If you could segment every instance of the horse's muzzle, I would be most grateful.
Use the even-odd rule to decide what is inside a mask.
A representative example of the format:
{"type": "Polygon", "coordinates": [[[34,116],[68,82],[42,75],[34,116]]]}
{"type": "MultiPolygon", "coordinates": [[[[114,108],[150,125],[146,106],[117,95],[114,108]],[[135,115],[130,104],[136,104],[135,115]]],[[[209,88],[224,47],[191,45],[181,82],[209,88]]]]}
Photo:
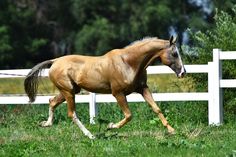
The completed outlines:
{"type": "Polygon", "coordinates": [[[184,68],[182,68],[180,73],[176,76],[178,76],[178,78],[183,78],[184,77],[186,73],[186,69],[184,68]]]}

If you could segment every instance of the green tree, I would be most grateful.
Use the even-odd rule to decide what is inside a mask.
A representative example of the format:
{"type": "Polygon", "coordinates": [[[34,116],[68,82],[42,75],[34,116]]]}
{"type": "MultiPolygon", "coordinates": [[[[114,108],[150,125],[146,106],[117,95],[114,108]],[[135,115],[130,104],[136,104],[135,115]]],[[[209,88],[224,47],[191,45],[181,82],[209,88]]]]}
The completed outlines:
{"type": "MultiPolygon", "coordinates": [[[[194,30],[205,30],[211,26],[212,20],[212,8],[216,5],[222,4],[215,1],[205,0],[203,4],[195,0],[178,0],[174,1],[158,0],[121,0],[117,1],[95,0],[66,0],[68,1],[54,0],[47,1],[39,0],[2,0],[0,3],[0,26],[1,30],[0,49],[1,53],[0,64],[0,68],[18,68],[29,67],[43,60],[73,53],[92,55],[100,55],[114,48],[121,48],[136,40],[140,39],[146,36],[156,36],[160,38],[168,39],[171,33],[175,33],[179,35],[179,40],[182,44],[185,31],[189,27],[194,30]]],[[[226,9],[231,6],[229,2],[234,2],[231,0],[226,0],[227,5],[224,5],[226,9]]]]}
{"type": "MultiPolygon", "coordinates": [[[[230,12],[231,13],[228,13],[224,11],[220,11],[216,10],[216,14],[214,18],[215,20],[215,27],[205,32],[205,33],[201,31],[195,32],[190,31],[191,36],[193,40],[194,46],[193,48],[187,48],[189,57],[188,58],[190,63],[202,63],[206,64],[208,62],[212,60],[212,52],[214,48],[219,48],[224,51],[235,51],[236,49],[236,15],[236,5],[235,5],[230,12]]],[[[224,89],[224,104],[226,104],[224,107],[226,111],[227,112],[231,113],[236,114],[236,107],[235,94],[236,90],[234,90],[224,89]]],[[[236,69],[236,62],[234,61],[223,61],[223,78],[235,78],[236,74],[235,67],[236,69]]],[[[207,78],[200,76],[195,76],[196,81],[200,81],[201,82],[207,78]]]]}
{"type": "Polygon", "coordinates": [[[215,8],[219,8],[217,9],[222,10],[228,12],[233,13],[232,10],[233,6],[236,4],[235,0],[212,0],[213,3],[215,8]]]}
{"type": "Polygon", "coordinates": [[[125,46],[135,40],[140,39],[146,36],[156,36],[167,39],[169,38],[171,30],[179,34],[179,40],[182,44],[182,35],[189,26],[198,30],[202,28],[207,28],[210,14],[203,11],[202,7],[197,5],[190,0],[178,0],[173,3],[172,1],[160,0],[145,0],[147,1],[140,0],[136,1],[130,0],[111,1],[99,0],[74,0],[72,10],[74,16],[78,24],[77,35],[75,39],[76,52],[83,53],[89,52],[88,54],[94,53],[99,54],[103,53],[99,47],[99,45],[104,45],[103,49],[105,52],[113,48],[120,48],[125,46]],[[108,35],[109,43],[100,36],[101,44],[97,45],[95,41],[92,46],[87,43],[99,39],[91,34],[100,34],[93,31],[95,30],[94,26],[97,22],[94,21],[107,21],[99,24],[99,31],[105,32],[111,32],[112,35],[108,35]]]}
{"type": "Polygon", "coordinates": [[[28,60],[35,59],[36,61],[37,52],[41,46],[45,44],[47,40],[36,36],[37,27],[34,24],[34,14],[33,10],[20,5],[17,3],[12,3],[9,1],[0,1],[0,8],[1,12],[0,17],[0,55],[1,53],[0,62],[0,68],[22,68],[26,66],[28,60]]]}
{"type": "Polygon", "coordinates": [[[53,0],[49,1],[33,0],[20,0],[16,1],[12,0],[5,0],[0,2],[0,55],[1,53],[0,62],[0,69],[32,67],[32,65],[47,59],[56,57],[67,54],[71,51],[72,47],[71,43],[74,35],[73,28],[76,27],[76,23],[71,14],[70,9],[70,1],[65,1],[53,0]]]}
{"type": "MultiPolygon", "coordinates": [[[[212,60],[212,53],[211,53],[214,48],[219,48],[226,51],[235,50],[236,42],[236,17],[235,19],[236,11],[236,4],[232,9],[232,15],[224,11],[220,11],[216,10],[216,13],[214,18],[215,20],[215,27],[205,32],[201,31],[194,32],[190,28],[189,32],[191,36],[194,43],[194,47],[188,51],[188,54],[195,54],[194,59],[195,60],[190,60],[190,62],[199,63],[207,63],[207,62],[212,60]]],[[[235,75],[234,71],[231,71],[233,76],[234,75],[235,75]]]]}
{"type": "Polygon", "coordinates": [[[0,29],[0,56],[1,56],[0,60],[3,60],[9,57],[7,57],[8,52],[12,50],[12,48],[10,44],[10,39],[7,27],[5,26],[1,26],[0,29]]]}
{"type": "Polygon", "coordinates": [[[110,24],[108,22],[105,18],[100,18],[95,21],[90,25],[86,25],[82,28],[81,32],[80,30],[76,36],[75,48],[79,53],[80,54],[95,55],[99,55],[105,52],[110,49],[112,49],[111,45],[111,41],[112,41],[114,37],[113,26],[110,24]]]}

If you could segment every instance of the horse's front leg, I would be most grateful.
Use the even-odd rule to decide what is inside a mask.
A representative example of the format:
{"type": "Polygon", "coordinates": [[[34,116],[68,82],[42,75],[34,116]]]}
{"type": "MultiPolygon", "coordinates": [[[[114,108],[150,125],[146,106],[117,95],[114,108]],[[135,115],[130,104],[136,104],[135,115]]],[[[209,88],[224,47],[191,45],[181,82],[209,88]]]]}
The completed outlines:
{"type": "Polygon", "coordinates": [[[149,89],[147,88],[145,88],[143,89],[141,94],[142,94],[144,98],[148,103],[152,109],[159,117],[163,125],[167,128],[169,133],[173,134],[175,131],[169,124],[168,122],[162,113],[160,109],[155,102],[149,89]]]}
{"type": "Polygon", "coordinates": [[[120,128],[126,124],[126,123],[130,121],[132,117],[131,116],[131,112],[130,112],[126,98],[127,97],[123,94],[115,94],[115,95],[113,94],[116,99],[118,104],[122,110],[125,117],[119,122],[115,124],[114,123],[110,123],[108,126],[108,129],[119,128],[120,128]]]}

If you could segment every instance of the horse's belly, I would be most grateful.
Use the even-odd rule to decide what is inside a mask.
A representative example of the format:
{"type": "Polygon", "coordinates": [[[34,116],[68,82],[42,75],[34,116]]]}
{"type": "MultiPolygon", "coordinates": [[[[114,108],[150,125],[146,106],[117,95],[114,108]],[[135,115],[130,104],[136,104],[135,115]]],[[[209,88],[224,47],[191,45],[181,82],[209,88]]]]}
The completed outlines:
{"type": "Polygon", "coordinates": [[[80,82],[79,81],[78,86],[88,91],[96,93],[102,93],[106,94],[111,93],[111,89],[109,83],[101,81],[102,80],[85,80],[80,82]]]}
{"type": "MultiPolygon", "coordinates": [[[[111,94],[111,90],[110,89],[102,89],[101,88],[99,89],[100,88],[86,89],[86,90],[94,93],[111,94]]],[[[84,88],[85,89],[85,88],[84,88]]]]}

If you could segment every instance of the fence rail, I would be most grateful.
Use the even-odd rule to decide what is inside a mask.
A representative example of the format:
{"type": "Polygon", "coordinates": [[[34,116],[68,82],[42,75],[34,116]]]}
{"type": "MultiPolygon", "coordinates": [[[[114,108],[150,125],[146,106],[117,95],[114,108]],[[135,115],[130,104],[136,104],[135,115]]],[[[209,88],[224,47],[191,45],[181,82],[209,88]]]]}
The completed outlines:
{"type": "MultiPolygon", "coordinates": [[[[153,93],[153,97],[155,101],[208,101],[208,123],[218,125],[223,122],[223,103],[222,88],[236,88],[236,80],[232,79],[222,79],[222,73],[221,60],[229,60],[236,59],[236,51],[232,51],[222,52],[218,49],[213,49],[213,62],[209,62],[205,65],[187,65],[185,66],[187,73],[208,73],[208,92],[179,93],[153,93]]],[[[116,102],[115,98],[110,94],[99,94],[91,93],[86,95],[76,95],[75,99],[76,103],[89,103],[90,118],[90,122],[94,124],[93,120],[97,113],[97,108],[96,103],[109,102],[116,102]]],[[[0,104],[28,104],[28,96],[0,96],[0,104]]],[[[20,69],[18,70],[0,70],[0,78],[6,78],[25,77],[31,69],[20,69]]],[[[174,72],[168,67],[166,66],[149,66],[147,69],[147,74],[170,74],[174,72]]],[[[141,95],[137,94],[130,94],[127,98],[128,102],[145,102],[141,95]]],[[[36,100],[33,104],[43,104],[48,103],[48,99],[53,96],[37,96],[36,100]]],[[[48,76],[48,68],[42,74],[42,76],[48,76]]]]}

